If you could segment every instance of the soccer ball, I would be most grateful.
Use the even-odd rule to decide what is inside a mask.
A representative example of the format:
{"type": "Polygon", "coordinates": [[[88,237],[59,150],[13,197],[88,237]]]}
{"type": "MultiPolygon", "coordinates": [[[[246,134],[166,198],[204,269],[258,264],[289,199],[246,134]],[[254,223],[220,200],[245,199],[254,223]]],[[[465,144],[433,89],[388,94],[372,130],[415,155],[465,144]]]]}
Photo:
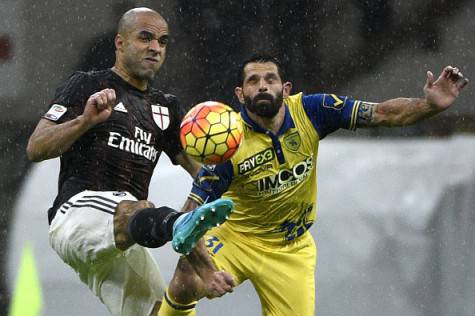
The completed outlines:
{"type": "Polygon", "coordinates": [[[181,143],[186,153],[197,161],[207,164],[218,164],[232,157],[238,148],[242,137],[242,129],[239,116],[228,106],[219,102],[207,101],[194,106],[184,117],[181,124],[180,137],[181,143]]]}

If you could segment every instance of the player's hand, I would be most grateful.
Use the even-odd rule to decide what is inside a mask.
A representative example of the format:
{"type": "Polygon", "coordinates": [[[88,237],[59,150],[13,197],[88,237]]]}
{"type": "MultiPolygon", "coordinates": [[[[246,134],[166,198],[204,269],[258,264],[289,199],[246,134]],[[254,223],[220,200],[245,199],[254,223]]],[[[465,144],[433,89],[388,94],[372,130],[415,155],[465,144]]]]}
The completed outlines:
{"type": "Polygon", "coordinates": [[[210,299],[223,296],[227,293],[232,293],[235,285],[233,278],[230,274],[224,271],[215,271],[207,277],[204,281],[206,294],[205,294],[208,299],[210,299]]]}
{"type": "Polygon", "coordinates": [[[455,100],[464,87],[465,87],[469,80],[463,76],[462,72],[456,67],[448,66],[443,69],[437,80],[434,80],[434,76],[432,72],[428,71],[427,74],[427,80],[424,88],[425,98],[427,103],[435,107],[439,110],[444,110],[452,105],[455,100]]]}
{"type": "Polygon", "coordinates": [[[112,112],[112,106],[115,105],[116,99],[115,89],[105,89],[91,95],[87,101],[84,109],[83,116],[88,124],[92,126],[105,121],[108,119],[112,112]]]}
{"type": "Polygon", "coordinates": [[[222,271],[218,271],[213,263],[202,239],[200,239],[196,246],[188,256],[187,254],[187,259],[198,276],[202,281],[204,293],[201,294],[209,299],[213,298],[220,297],[229,292],[233,292],[233,287],[235,286],[233,278],[228,272],[222,271]]]}

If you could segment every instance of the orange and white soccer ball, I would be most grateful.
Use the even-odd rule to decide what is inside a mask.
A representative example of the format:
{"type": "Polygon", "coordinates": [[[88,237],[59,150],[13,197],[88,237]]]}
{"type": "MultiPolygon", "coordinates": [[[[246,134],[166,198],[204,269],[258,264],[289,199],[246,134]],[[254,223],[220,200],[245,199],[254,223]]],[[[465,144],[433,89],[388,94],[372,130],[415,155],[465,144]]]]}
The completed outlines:
{"type": "Polygon", "coordinates": [[[238,148],[242,138],[242,128],[239,115],[228,106],[219,102],[211,101],[207,101],[194,106],[184,117],[181,124],[180,137],[181,143],[186,153],[197,161],[207,164],[218,164],[223,162],[232,157],[238,148]]]}

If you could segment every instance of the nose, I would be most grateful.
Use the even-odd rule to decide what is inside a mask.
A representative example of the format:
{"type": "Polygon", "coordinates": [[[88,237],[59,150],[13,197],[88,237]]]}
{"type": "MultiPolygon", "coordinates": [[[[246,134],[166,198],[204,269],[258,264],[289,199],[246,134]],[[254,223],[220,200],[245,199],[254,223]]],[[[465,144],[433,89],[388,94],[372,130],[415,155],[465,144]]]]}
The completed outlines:
{"type": "Polygon", "coordinates": [[[162,46],[160,44],[158,40],[155,39],[151,41],[150,40],[149,49],[150,50],[158,53],[159,52],[162,50],[162,46]]]}
{"type": "Polygon", "coordinates": [[[266,92],[268,89],[267,83],[264,79],[260,79],[259,82],[259,92],[266,92]]]}

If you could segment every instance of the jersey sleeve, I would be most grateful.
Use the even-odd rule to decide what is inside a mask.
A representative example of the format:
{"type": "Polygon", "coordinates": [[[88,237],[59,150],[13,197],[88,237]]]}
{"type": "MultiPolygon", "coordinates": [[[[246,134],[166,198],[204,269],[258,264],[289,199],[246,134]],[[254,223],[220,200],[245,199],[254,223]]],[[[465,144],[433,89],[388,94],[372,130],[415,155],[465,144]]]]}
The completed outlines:
{"type": "Polygon", "coordinates": [[[169,111],[170,115],[170,125],[165,131],[165,136],[168,141],[166,143],[164,147],[165,152],[171,160],[173,164],[177,164],[175,157],[182,152],[182,148],[180,140],[180,126],[182,118],[185,114],[185,110],[181,106],[176,96],[167,94],[165,96],[168,102],[169,111]]]}
{"type": "Polygon", "coordinates": [[[229,160],[224,163],[210,166],[206,165],[201,168],[195,178],[189,198],[200,204],[211,202],[221,197],[228,189],[231,184],[233,177],[233,169],[232,164],[229,160]]]}
{"type": "Polygon", "coordinates": [[[356,121],[358,109],[360,101],[349,98],[345,96],[337,96],[333,94],[311,94],[302,97],[302,101],[305,111],[320,137],[321,140],[327,135],[335,131],[340,128],[348,129],[352,130],[356,129],[356,121]]]}
{"type": "Polygon", "coordinates": [[[42,116],[44,118],[57,123],[62,123],[73,119],[82,114],[84,109],[85,104],[88,98],[98,89],[86,72],[76,72],[67,79],[56,91],[55,95],[49,106],[48,111],[42,116]]]}

